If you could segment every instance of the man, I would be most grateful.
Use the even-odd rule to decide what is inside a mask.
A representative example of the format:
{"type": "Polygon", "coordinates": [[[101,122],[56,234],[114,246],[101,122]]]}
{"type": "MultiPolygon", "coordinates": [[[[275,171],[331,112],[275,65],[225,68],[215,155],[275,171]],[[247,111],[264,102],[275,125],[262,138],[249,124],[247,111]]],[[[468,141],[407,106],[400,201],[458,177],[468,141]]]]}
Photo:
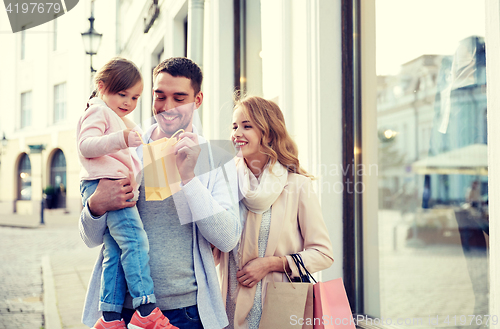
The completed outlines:
{"type": "MultiPolygon", "coordinates": [[[[216,161],[218,150],[207,147],[204,139],[196,133],[196,129],[193,125],[193,113],[203,102],[203,94],[200,89],[202,81],[202,73],[198,65],[186,58],[170,58],[159,64],[153,72],[153,112],[157,122],[148,129],[143,138],[146,144],[164,137],[169,138],[180,129],[185,129],[175,146],[176,162],[181,180],[181,191],[162,201],[145,201],[144,185],[142,183],[137,207],[149,239],[151,276],[154,282],[156,303],[170,323],[180,328],[224,328],[228,323],[212,256],[212,245],[223,251],[230,251],[236,246],[242,230],[239,219],[237,204],[236,170],[233,162],[216,161]]],[[[134,206],[134,202],[130,202],[132,190],[128,180],[101,180],[96,190],[89,199],[80,216],[80,231],[83,240],[90,248],[102,244],[102,237],[106,227],[106,212],[113,210],[134,206]]],[[[102,260],[102,251],[92,276],[87,295],[83,317],[83,322],[91,327],[101,314],[97,310],[102,260]]],[[[133,313],[131,298],[127,296],[122,313],[125,322],[129,321],[133,313]]],[[[138,154],[142,157],[142,147],[138,147],[138,154]]]]}
{"type": "Polygon", "coordinates": [[[482,200],[480,188],[479,181],[476,180],[472,182],[471,187],[468,188],[466,192],[466,202],[469,203],[471,207],[478,209],[480,209],[482,200]]]}

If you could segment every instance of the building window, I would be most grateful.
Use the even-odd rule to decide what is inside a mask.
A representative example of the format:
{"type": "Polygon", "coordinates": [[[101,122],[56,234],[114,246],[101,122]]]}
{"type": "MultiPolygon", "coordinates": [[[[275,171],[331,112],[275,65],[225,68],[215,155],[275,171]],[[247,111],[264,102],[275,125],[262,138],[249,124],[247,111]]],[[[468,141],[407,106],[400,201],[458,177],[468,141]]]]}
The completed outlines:
{"type": "Polygon", "coordinates": [[[66,185],[67,187],[66,178],[66,162],[65,157],[63,151],[59,149],[53,156],[50,168],[50,183],[52,187],[54,187],[55,191],[53,203],[55,208],[66,208],[66,185]]]}
{"type": "Polygon", "coordinates": [[[131,116],[136,125],[141,125],[142,119],[143,121],[142,114],[142,108],[143,98],[141,95],[138,100],[137,105],[135,109],[132,113],[131,116]]]}
{"type": "Polygon", "coordinates": [[[237,7],[234,11],[235,14],[233,18],[234,24],[234,43],[235,47],[234,52],[235,74],[234,78],[235,90],[240,90],[243,94],[247,94],[259,96],[263,96],[262,55],[262,50],[261,13],[261,1],[256,1],[240,0],[232,3],[237,7]]]}
{"type": "Polygon", "coordinates": [[[54,88],[54,117],[53,122],[56,123],[62,121],[66,118],[66,83],[60,83],[62,84],[55,85],[54,88]]]}
{"type": "MultiPolygon", "coordinates": [[[[456,7],[454,0],[445,0],[423,7],[421,1],[378,0],[373,2],[343,0],[343,5],[352,5],[360,28],[347,19],[344,26],[356,30],[350,35],[351,43],[347,53],[353,53],[353,62],[359,65],[350,77],[358,87],[363,79],[363,90],[354,94],[354,106],[344,108],[346,114],[363,101],[363,117],[377,120],[353,120],[356,132],[378,131],[378,139],[363,138],[363,145],[355,145],[364,165],[369,167],[371,150],[378,150],[377,176],[374,184],[378,190],[378,200],[370,193],[363,193],[363,208],[353,207],[354,213],[343,221],[356,223],[344,231],[344,236],[356,236],[357,241],[351,243],[343,258],[353,259],[351,268],[344,263],[347,293],[354,299],[354,312],[380,319],[404,319],[406,325],[435,326],[458,326],[454,314],[489,314],[489,237],[488,192],[483,188],[488,182],[487,142],[474,137],[485,135],[486,110],[486,73],[484,30],[485,3],[469,0],[456,7]],[[376,99],[376,90],[385,93],[400,87],[398,98],[376,99]],[[386,127],[403,127],[402,131],[386,134],[386,127]],[[416,17],[428,17],[424,26],[416,17]],[[454,15],[449,15],[449,7],[454,5],[454,15]],[[436,82],[423,85],[418,82],[424,80],[436,82]],[[466,26],[460,18],[468,17],[466,26]],[[440,37],[446,33],[446,42],[440,37]],[[394,48],[395,39],[399,47],[394,48]]],[[[362,181],[373,182],[363,174],[362,181]]]]}
{"type": "Polygon", "coordinates": [[[31,165],[29,157],[25,152],[19,162],[17,180],[18,178],[18,189],[19,193],[18,196],[18,200],[31,200],[32,191],[31,184],[31,165]]]}
{"type": "Polygon", "coordinates": [[[21,60],[23,60],[25,59],[26,47],[26,31],[23,26],[23,30],[21,32],[21,60]]]}
{"type": "Polygon", "coordinates": [[[53,51],[56,51],[57,49],[57,44],[58,32],[58,28],[57,19],[54,19],[53,22],[53,29],[54,27],[53,36],[53,51]]]}
{"type": "Polygon", "coordinates": [[[184,36],[183,34],[184,44],[184,56],[187,57],[188,39],[187,40],[188,32],[188,19],[187,16],[183,22],[183,28],[184,36]]]}
{"type": "Polygon", "coordinates": [[[31,100],[32,92],[30,91],[31,92],[26,92],[21,94],[21,128],[29,127],[31,124],[31,100]]]}

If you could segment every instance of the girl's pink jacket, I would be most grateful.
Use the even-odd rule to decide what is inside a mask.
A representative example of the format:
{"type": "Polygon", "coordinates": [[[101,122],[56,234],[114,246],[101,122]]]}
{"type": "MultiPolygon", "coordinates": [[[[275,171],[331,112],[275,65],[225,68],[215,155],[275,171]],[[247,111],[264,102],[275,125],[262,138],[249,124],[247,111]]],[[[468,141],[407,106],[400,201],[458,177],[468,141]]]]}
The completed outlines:
{"type": "Polygon", "coordinates": [[[138,199],[138,186],[142,178],[141,163],[136,153],[135,148],[128,148],[125,142],[124,136],[122,131],[127,128],[138,128],[131,120],[125,117],[122,119],[99,98],[92,98],[89,102],[89,107],[79,120],[77,128],[77,147],[81,165],[80,180],[92,180],[104,178],[109,178],[116,179],[128,177],[134,190],[134,200],[138,199]]]}

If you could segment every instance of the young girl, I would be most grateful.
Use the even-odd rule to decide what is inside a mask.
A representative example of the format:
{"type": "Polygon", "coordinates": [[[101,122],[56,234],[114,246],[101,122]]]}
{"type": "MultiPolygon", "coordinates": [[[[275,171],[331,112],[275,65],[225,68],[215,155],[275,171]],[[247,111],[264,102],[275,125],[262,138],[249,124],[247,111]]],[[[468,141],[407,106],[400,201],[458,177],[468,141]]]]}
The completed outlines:
{"type": "Polygon", "coordinates": [[[233,130],[231,138],[241,158],[237,160],[238,181],[242,199],[240,203],[240,217],[244,227],[241,242],[232,252],[223,254],[213,253],[220,258],[223,296],[230,324],[228,328],[258,328],[266,293],[266,283],[272,281],[288,281],[283,268],[294,277],[299,277],[298,270],[290,255],[294,253],[300,254],[305,265],[311,273],[328,268],[333,263],[333,253],[326,226],[323,220],[318,198],[312,189],[311,176],[300,167],[296,145],[287,132],[282,112],[276,104],[259,97],[247,97],[236,102],[233,118],[233,130]]]}
{"type": "MultiPolygon", "coordinates": [[[[82,198],[84,206],[102,178],[114,179],[129,178],[133,189],[135,201],[138,197],[138,185],[141,181],[141,165],[134,148],[142,143],[135,129],[135,124],[125,116],[134,110],[143,89],[143,82],[140,72],[134,63],[122,58],[113,58],[98,71],[95,76],[96,89],[88,103],[88,107],[80,119],[77,128],[77,139],[80,163],[82,168],[80,173],[82,198]]],[[[107,229],[104,235],[103,264],[99,308],[104,314],[94,325],[93,329],[121,329],[126,327],[121,315],[127,287],[133,299],[133,305],[136,310],[128,328],[178,328],[171,325],[156,305],[149,265],[149,243],[136,207],[107,212],[107,229]]]]}

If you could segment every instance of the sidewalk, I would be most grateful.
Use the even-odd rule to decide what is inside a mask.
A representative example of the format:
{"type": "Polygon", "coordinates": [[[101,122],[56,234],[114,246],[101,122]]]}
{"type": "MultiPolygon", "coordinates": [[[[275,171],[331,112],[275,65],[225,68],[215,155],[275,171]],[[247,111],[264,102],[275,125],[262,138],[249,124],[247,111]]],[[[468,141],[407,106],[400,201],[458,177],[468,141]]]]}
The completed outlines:
{"type": "Polygon", "coordinates": [[[50,262],[44,270],[52,270],[53,286],[49,287],[52,282],[44,282],[44,292],[54,291],[56,300],[53,302],[45,299],[46,293],[44,293],[44,300],[50,303],[45,303],[45,317],[46,321],[44,329],[61,329],[59,328],[89,329],[81,323],[82,313],[85,297],[91,273],[100,248],[88,249],[76,253],[71,251],[59,254],[50,258],[50,262]],[[57,320],[57,317],[60,321],[59,327],[56,321],[49,321],[49,319],[57,320]],[[53,306],[55,301],[56,307],[53,306]]]}
{"type": "Polygon", "coordinates": [[[24,215],[0,215],[0,226],[15,227],[30,229],[47,230],[47,243],[58,243],[50,239],[50,231],[59,230],[65,230],[75,241],[76,248],[72,249],[59,248],[42,258],[43,293],[44,315],[44,329],[88,329],[81,321],[82,311],[86,292],[92,269],[100,248],[89,249],[79,240],[78,225],[78,214],[65,214],[61,211],[54,211],[50,210],[45,212],[44,219],[45,224],[40,225],[40,214],[30,216],[24,215]]]}

